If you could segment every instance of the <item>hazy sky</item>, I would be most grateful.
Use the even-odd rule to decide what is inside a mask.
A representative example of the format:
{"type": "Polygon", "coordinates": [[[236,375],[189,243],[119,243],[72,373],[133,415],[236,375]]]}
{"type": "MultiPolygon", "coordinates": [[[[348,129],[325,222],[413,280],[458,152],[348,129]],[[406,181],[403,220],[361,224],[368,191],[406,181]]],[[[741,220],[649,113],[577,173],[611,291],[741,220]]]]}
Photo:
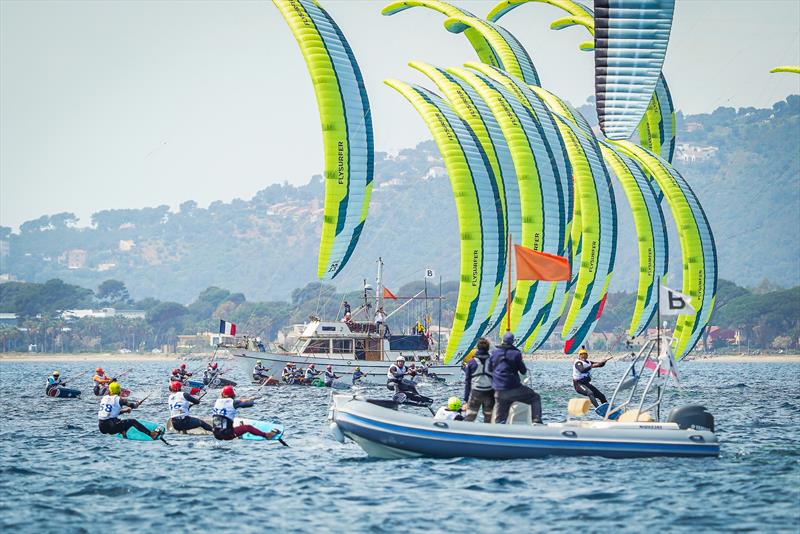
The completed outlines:
{"type": "MultiPolygon", "coordinates": [[[[191,198],[204,206],[215,199],[248,198],[271,182],[305,183],[322,168],[321,136],[316,103],[304,62],[288,28],[271,2],[154,1],[150,2],[48,1],[24,2],[2,0],[0,10],[0,225],[14,226],[45,213],[73,211],[88,225],[90,213],[102,209],[178,204],[191,198]]],[[[709,111],[718,106],[768,106],[789,94],[800,92],[800,75],[767,73],[773,65],[800,64],[800,1],[678,0],[665,70],[677,108],[689,113],[709,111]]],[[[390,17],[380,16],[382,1],[322,0],[351,43],[364,74],[373,111],[377,150],[392,150],[411,146],[431,136],[413,109],[381,80],[391,77],[422,83],[423,79],[405,65],[411,58],[447,66],[476,59],[465,37],[447,33],[440,14],[419,8],[390,17]]],[[[557,32],[548,29],[560,11],[544,4],[529,4],[507,15],[501,23],[523,42],[537,66],[544,86],[579,105],[593,92],[593,56],[576,48],[587,35],[579,27],[557,32]]],[[[483,16],[496,2],[452,2],[483,16]]]]}

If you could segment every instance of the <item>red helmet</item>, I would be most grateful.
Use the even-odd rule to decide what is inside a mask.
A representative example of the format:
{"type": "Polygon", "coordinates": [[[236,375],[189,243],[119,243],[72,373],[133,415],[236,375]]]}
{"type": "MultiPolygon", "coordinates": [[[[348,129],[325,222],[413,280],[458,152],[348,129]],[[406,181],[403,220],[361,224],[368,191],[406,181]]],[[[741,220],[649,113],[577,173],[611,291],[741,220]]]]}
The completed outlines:
{"type": "Polygon", "coordinates": [[[312,362],[309,366],[309,368],[315,368],[315,364],[313,363],[312,362]]]}
{"type": "Polygon", "coordinates": [[[171,382],[169,387],[170,391],[174,392],[178,392],[182,390],[182,384],[178,381],[174,381],[172,382],[171,382]]]}
{"type": "Polygon", "coordinates": [[[181,369],[185,369],[186,368],[186,364],[185,363],[181,363],[180,366],[181,369]]]}
{"type": "Polygon", "coordinates": [[[233,386],[230,385],[224,386],[221,391],[221,396],[225,398],[234,398],[235,396],[235,392],[233,386]]]}
{"type": "Polygon", "coordinates": [[[212,369],[216,369],[218,366],[219,365],[215,362],[211,364],[212,369]]]}
{"type": "Polygon", "coordinates": [[[104,374],[104,370],[102,368],[98,367],[96,370],[96,374],[97,373],[101,375],[104,374]]]}
{"type": "Polygon", "coordinates": [[[172,371],[173,376],[178,374],[178,370],[179,369],[175,368],[172,371]]]}

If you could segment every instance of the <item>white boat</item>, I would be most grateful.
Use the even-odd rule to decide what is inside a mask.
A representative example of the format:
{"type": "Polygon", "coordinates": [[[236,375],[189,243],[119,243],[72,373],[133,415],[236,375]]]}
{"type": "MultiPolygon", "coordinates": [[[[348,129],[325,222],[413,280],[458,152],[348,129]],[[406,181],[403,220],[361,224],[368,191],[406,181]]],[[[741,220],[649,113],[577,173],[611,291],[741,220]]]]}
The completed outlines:
{"type": "MultiPolygon", "coordinates": [[[[249,376],[257,360],[261,360],[263,366],[269,368],[272,375],[279,378],[286,363],[292,362],[303,369],[313,362],[318,370],[323,371],[327,365],[331,365],[335,373],[341,376],[341,382],[349,384],[355,368],[359,367],[367,376],[360,382],[374,384],[385,383],[389,366],[401,355],[408,362],[415,362],[417,367],[424,365],[427,376],[448,382],[458,381],[463,376],[460,364],[447,365],[442,362],[439,354],[426,334],[392,335],[385,321],[377,324],[367,291],[372,289],[365,284],[364,295],[364,304],[353,312],[350,320],[326,321],[314,316],[304,325],[291,348],[272,345],[265,346],[263,351],[229,348],[234,358],[249,376]],[[367,320],[355,320],[359,315],[367,320]]],[[[382,263],[379,259],[374,310],[383,310],[382,263]]],[[[402,308],[402,306],[387,316],[386,320],[402,308]]]]}
{"type": "Polygon", "coordinates": [[[534,458],[553,455],[574,456],[593,455],[616,458],[660,456],[686,456],[691,457],[718,456],[720,451],[719,441],[714,433],[714,417],[701,406],[693,405],[673,409],[665,421],[654,420],[651,410],[659,408],[663,394],[663,385],[670,374],[661,372],[667,364],[642,352],[653,347],[648,344],[630,366],[618,385],[602,419],[585,419],[590,403],[586,398],[570,400],[567,421],[532,425],[529,406],[517,403],[513,404],[508,424],[441,420],[398,410],[398,406],[381,399],[373,401],[360,395],[334,394],[330,412],[331,434],[342,443],[347,438],[358,444],[368,455],[381,458],[438,457],[469,457],[499,459],[520,458],[534,458]],[[652,374],[643,391],[637,396],[637,388],[648,371],[652,374]],[[649,394],[656,401],[644,406],[649,394]]]}

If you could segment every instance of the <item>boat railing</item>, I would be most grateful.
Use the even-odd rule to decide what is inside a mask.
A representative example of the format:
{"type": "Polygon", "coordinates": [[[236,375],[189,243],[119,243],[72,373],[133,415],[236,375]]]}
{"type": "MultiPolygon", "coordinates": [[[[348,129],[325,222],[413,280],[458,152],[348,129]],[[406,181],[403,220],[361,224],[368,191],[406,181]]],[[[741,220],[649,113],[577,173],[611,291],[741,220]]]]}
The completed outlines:
{"type": "Polygon", "coordinates": [[[643,414],[656,408],[657,419],[660,419],[660,409],[669,373],[664,373],[663,361],[660,354],[653,355],[654,350],[659,346],[658,339],[648,339],[636,355],[621,377],[608,403],[608,408],[604,416],[604,420],[615,419],[614,415],[627,410],[636,403],[636,420],[638,421],[643,414]],[[652,394],[654,384],[656,387],[655,400],[645,406],[646,401],[652,394]],[[640,385],[648,372],[651,372],[642,391],[638,393],[640,385]],[[624,396],[624,389],[630,389],[625,400],[617,403],[617,399],[624,396]]]}

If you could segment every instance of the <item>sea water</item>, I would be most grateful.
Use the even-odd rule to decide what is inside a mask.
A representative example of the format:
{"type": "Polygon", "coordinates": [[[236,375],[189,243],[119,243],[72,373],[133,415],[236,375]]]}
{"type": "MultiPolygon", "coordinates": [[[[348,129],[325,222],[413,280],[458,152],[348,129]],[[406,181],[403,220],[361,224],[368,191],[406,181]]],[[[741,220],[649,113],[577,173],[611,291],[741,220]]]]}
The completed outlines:
{"type": "MultiPolygon", "coordinates": [[[[595,457],[524,460],[429,459],[371,460],[355,443],[340,444],[329,437],[327,415],[331,390],[313,387],[265,387],[255,408],[241,410],[246,417],[278,420],[286,425],[287,448],[277,443],[245,441],[219,442],[208,436],[166,435],[172,447],[159,442],[132,442],[101,435],[97,429],[98,399],[91,394],[89,374],[74,383],[84,391],[82,400],[52,399],[44,396],[44,382],[53,364],[0,362],[0,404],[4,413],[0,427],[0,528],[4,532],[394,532],[640,532],[658,528],[676,532],[721,531],[797,532],[800,527],[800,410],[797,363],[686,363],[681,366],[681,387],[668,390],[665,405],[702,403],[715,415],[722,452],[719,458],[691,459],[661,458],[618,460],[595,457]]],[[[151,395],[134,415],[148,420],[166,421],[167,379],[172,362],[105,362],[100,363],[112,373],[134,367],[122,382],[138,398],[151,395]]],[[[563,420],[571,389],[570,362],[529,362],[536,389],[543,395],[545,421],[563,420]]],[[[596,371],[594,383],[609,395],[625,364],[616,361],[596,371]]],[[[462,395],[463,385],[423,384],[420,391],[443,404],[450,395],[462,395]]],[[[95,362],[58,363],[64,378],[97,366],[95,362]]],[[[217,391],[213,391],[191,413],[208,416],[217,391]]],[[[255,391],[245,376],[234,376],[240,398],[255,391]]],[[[388,390],[376,388],[373,394],[388,397],[388,390]]]]}

